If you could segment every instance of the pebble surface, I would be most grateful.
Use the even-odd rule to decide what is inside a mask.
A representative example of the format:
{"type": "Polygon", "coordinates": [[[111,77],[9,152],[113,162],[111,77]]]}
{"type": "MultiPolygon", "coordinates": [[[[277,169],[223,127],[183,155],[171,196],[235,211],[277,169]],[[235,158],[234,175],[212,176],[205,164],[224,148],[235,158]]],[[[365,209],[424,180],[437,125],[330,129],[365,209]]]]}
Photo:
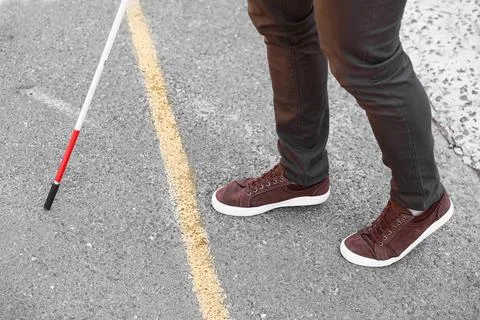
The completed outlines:
{"type": "Polygon", "coordinates": [[[431,101],[434,121],[438,124],[453,150],[462,158],[463,162],[476,170],[480,170],[480,90],[479,86],[480,72],[480,0],[460,0],[456,1],[444,0],[413,0],[408,2],[404,15],[401,36],[405,51],[409,54],[418,75],[425,87],[431,101]]]}

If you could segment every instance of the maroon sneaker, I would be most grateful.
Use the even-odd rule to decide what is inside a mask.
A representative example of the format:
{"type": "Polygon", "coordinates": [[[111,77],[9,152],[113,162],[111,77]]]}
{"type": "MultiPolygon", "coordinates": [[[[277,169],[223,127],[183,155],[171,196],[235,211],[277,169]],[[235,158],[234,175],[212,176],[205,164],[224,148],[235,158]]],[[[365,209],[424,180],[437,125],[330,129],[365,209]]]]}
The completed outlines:
{"type": "Polygon", "coordinates": [[[454,208],[448,195],[445,191],[440,199],[424,212],[417,216],[413,216],[409,210],[390,200],[380,216],[374,221],[372,225],[357,232],[344,239],[340,246],[340,251],[344,258],[350,262],[358,265],[370,267],[380,267],[387,266],[400,260],[427,237],[442,226],[451,218],[454,208]]]}
{"type": "Polygon", "coordinates": [[[240,216],[251,216],[263,213],[273,209],[283,207],[316,205],[325,202],[329,196],[330,189],[328,177],[316,184],[308,187],[303,187],[290,182],[284,175],[284,167],[280,164],[278,164],[259,178],[249,178],[233,181],[229,183],[215,192],[212,197],[212,206],[219,212],[227,215],[240,216]]]}

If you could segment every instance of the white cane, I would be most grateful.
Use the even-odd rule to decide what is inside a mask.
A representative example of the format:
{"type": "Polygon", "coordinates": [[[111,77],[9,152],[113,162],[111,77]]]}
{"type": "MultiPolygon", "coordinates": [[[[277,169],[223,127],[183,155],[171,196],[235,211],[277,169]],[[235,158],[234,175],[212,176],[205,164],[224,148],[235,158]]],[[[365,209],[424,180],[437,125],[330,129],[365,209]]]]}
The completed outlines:
{"type": "Polygon", "coordinates": [[[126,10],[127,6],[129,0],[122,0],[109,35],[98,65],[82,107],[78,118],[66,149],[62,160],[50,189],[48,196],[44,205],[45,209],[50,210],[50,209],[60,185],[71,155],[74,148],[88,111],[104,68],[106,62],[108,58],[126,10]]]}

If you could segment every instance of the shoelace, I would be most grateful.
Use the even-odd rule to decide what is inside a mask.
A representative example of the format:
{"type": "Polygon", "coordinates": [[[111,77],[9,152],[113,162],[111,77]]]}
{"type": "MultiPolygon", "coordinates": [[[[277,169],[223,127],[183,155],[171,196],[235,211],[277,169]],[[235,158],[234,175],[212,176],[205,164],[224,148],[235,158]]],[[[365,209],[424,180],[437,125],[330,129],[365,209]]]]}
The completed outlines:
{"type": "Polygon", "coordinates": [[[371,226],[361,231],[361,234],[367,237],[372,241],[379,244],[381,246],[383,246],[385,241],[401,226],[408,216],[402,214],[393,209],[391,201],[389,201],[379,217],[373,222],[371,226]]]}
{"type": "Polygon", "coordinates": [[[284,178],[280,176],[282,175],[280,164],[277,164],[271,169],[265,173],[260,177],[256,178],[252,180],[247,183],[246,188],[247,195],[251,195],[251,194],[270,186],[272,184],[276,184],[280,182],[284,182],[284,178]]]}

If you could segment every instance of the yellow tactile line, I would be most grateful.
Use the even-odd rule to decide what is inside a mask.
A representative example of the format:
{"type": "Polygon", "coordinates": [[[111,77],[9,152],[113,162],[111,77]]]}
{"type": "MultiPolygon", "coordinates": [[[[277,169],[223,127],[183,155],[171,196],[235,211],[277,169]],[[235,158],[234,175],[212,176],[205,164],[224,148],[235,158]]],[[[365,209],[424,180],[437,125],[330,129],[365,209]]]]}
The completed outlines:
{"type": "Polygon", "coordinates": [[[144,75],[146,89],[148,94],[151,112],[160,144],[160,149],[169,181],[170,191],[175,202],[186,251],[188,262],[191,268],[193,288],[198,300],[203,319],[214,320],[229,319],[229,313],[225,305],[225,295],[222,289],[214,267],[213,259],[210,253],[208,238],[199,213],[196,196],[196,190],[191,170],[185,153],[172,109],[168,101],[165,81],[158,62],[156,52],[143,11],[138,0],[131,0],[128,10],[128,22],[132,38],[136,51],[139,67],[144,75]]]}

